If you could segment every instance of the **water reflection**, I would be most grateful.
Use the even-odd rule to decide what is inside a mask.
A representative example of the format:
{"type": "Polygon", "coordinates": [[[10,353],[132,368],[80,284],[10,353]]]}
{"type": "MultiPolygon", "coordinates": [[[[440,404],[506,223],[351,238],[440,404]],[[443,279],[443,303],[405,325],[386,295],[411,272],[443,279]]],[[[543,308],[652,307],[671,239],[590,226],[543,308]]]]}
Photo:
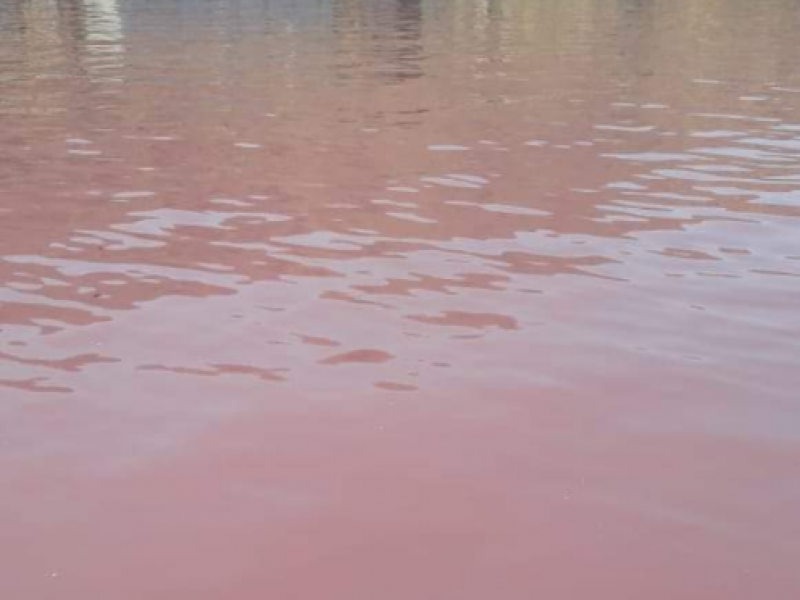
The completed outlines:
{"type": "Polygon", "coordinates": [[[362,0],[339,0],[334,3],[332,28],[336,39],[338,77],[346,81],[351,81],[373,76],[386,83],[398,83],[423,76],[422,63],[424,50],[422,44],[423,13],[421,0],[382,0],[378,2],[366,2],[362,0]]]}
{"type": "Polygon", "coordinates": [[[92,41],[117,42],[123,40],[122,21],[119,12],[118,0],[83,0],[83,4],[86,10],[86,18],[87,40],[92,41]]]}
{"type": "MultiPolygon", "coordinates": [[[[414,361],[421,349],[406,346],[408,338],[439,339],[441,355],[471,355],[442,323],[457,324],[469,340],[470,320],[451,315],[489,315],[512,332],[547,321],[560,330],[548,299],[579,291],[594,298],[632,293],[592,282],[631,283],[637,294],[664,295],[672,288],[658,278],[729,277],[737,294],[771,274],[782,274],[775,293],[790,293],[797,267],[787,239],[776,252],[775,232],[794,228],[797,156],[794,80],[762,77],[769,60],[781,65],[788,45],[775,43],[783,21],[774,17],[755,26],[746,45],[760,60],[754,71],[728,60],[728,52],[699,52],[708,35],[683,39],[679,22],[704,27],[710,17],[652,2],[488,3],[471,6],[414,0],[340,1],[312,7],[248,3],[206,14],[191,3],[174,2],[155,14],[141,2],[127,5],[125,20],[114,0],[74,2],[19,2],[16,15],[6,20],[5,57],[20,42],[30,49],[29,58],[5,63],[6,97],[0,113],[8,140],[3,146],[3,264],[5,343],[38,346],[39,335],[70,331],[73,324],[108,322],[109,331],[122,326],[120,309],[144,309],[159,298],[243,297],[246,288],[285,288],[274,308],[303,299],[346,322],[350,304],[369,308],[358,313],[380,331],[389,354],[414,361]],[[708,61],[685,72],[672,49],[688,44],[708,61]],[[542,276],[568,276],[569,285],[542,276]]],[[[308,368],[275,346],[268,361],[286,369],[308,368]]],[[[740,26],[749,14],[721,5],[713,17],[740,26]]],[[[688,304],[708,307],[711,300],[701,288],[680,289],[688,304]]],[[[661,343],[650,330],[630,334],[632,347],[661,343]]],[[[320,321],[300,333],[342,340],[320,321]]],[[[137,362],[136,351],[118,344],[109,357],[137,362]]],[[[790,2],[775,2],[774,10],[793,18],[790,2]]],[[[698,342],[693,354],[715,353],[716,347],[698,342]]],[[[279,319],[287,337],[300,325],[279,319]]],[[[498,349],[523,343],[500,336],[498,349]]],[[[738,48],[736,40],[712,38],[723,47],[738,48]]],[[[199,300],[192,304],[201,316],[212,308],[199,300]]],[[[241,351],[228,360],[253,361],[241,351]]],[[[311,364],[326,357],[308,353],[311,364]]]]}

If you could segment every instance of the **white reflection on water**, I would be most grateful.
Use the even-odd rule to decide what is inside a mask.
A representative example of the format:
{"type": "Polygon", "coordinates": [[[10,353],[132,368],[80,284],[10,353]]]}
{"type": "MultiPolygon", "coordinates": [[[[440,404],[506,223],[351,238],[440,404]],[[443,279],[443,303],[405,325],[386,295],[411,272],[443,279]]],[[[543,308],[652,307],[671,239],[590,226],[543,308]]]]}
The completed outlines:
{"type": "Polygon", "coordinates": [[[88,34],[87,38],[92,41],[117,42],[123,40],[123,25],[119,10],[119,5],[117,0],[82,0],[87,11],[86,26],[88,34]]]}

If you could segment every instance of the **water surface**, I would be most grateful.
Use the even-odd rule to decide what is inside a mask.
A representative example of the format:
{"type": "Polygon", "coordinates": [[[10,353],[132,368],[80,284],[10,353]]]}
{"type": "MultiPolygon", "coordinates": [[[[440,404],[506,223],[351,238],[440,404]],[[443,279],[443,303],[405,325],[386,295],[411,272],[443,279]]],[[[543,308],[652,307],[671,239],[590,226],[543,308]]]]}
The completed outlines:
{"type": "Polygon", "coordinates": [[[749,599],[800,597],[800,201],[800,5],[792,0],[561,0],[4,0],[0,13],[0,595],[14,600],[323,598],[327,600],[749,599]]]}

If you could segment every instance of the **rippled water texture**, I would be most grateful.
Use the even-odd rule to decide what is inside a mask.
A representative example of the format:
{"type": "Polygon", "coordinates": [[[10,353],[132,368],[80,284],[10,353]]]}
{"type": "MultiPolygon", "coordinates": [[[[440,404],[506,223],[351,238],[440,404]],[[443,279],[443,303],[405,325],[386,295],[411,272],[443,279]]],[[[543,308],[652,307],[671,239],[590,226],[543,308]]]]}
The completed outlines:
{"type": "Polygon", "coordinates": [[[790,0],[3,0],[0,4],[0,597],[10,600],[533,600],[736,600],[800,598],[800,6],[790,0]]]}

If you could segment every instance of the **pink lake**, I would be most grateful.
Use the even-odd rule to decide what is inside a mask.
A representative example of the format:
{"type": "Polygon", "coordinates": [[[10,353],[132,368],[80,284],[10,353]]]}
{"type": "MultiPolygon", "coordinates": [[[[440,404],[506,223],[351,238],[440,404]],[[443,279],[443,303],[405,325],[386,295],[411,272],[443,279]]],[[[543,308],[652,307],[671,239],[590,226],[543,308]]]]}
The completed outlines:
{"type": "Polygon", "coordinates": [[[0,6],[0,597],[4,600],[789,600],[800,597],[800,70],[800,6],[793,0],[731,1],[665,0],[4,0],[0,6]]]}

